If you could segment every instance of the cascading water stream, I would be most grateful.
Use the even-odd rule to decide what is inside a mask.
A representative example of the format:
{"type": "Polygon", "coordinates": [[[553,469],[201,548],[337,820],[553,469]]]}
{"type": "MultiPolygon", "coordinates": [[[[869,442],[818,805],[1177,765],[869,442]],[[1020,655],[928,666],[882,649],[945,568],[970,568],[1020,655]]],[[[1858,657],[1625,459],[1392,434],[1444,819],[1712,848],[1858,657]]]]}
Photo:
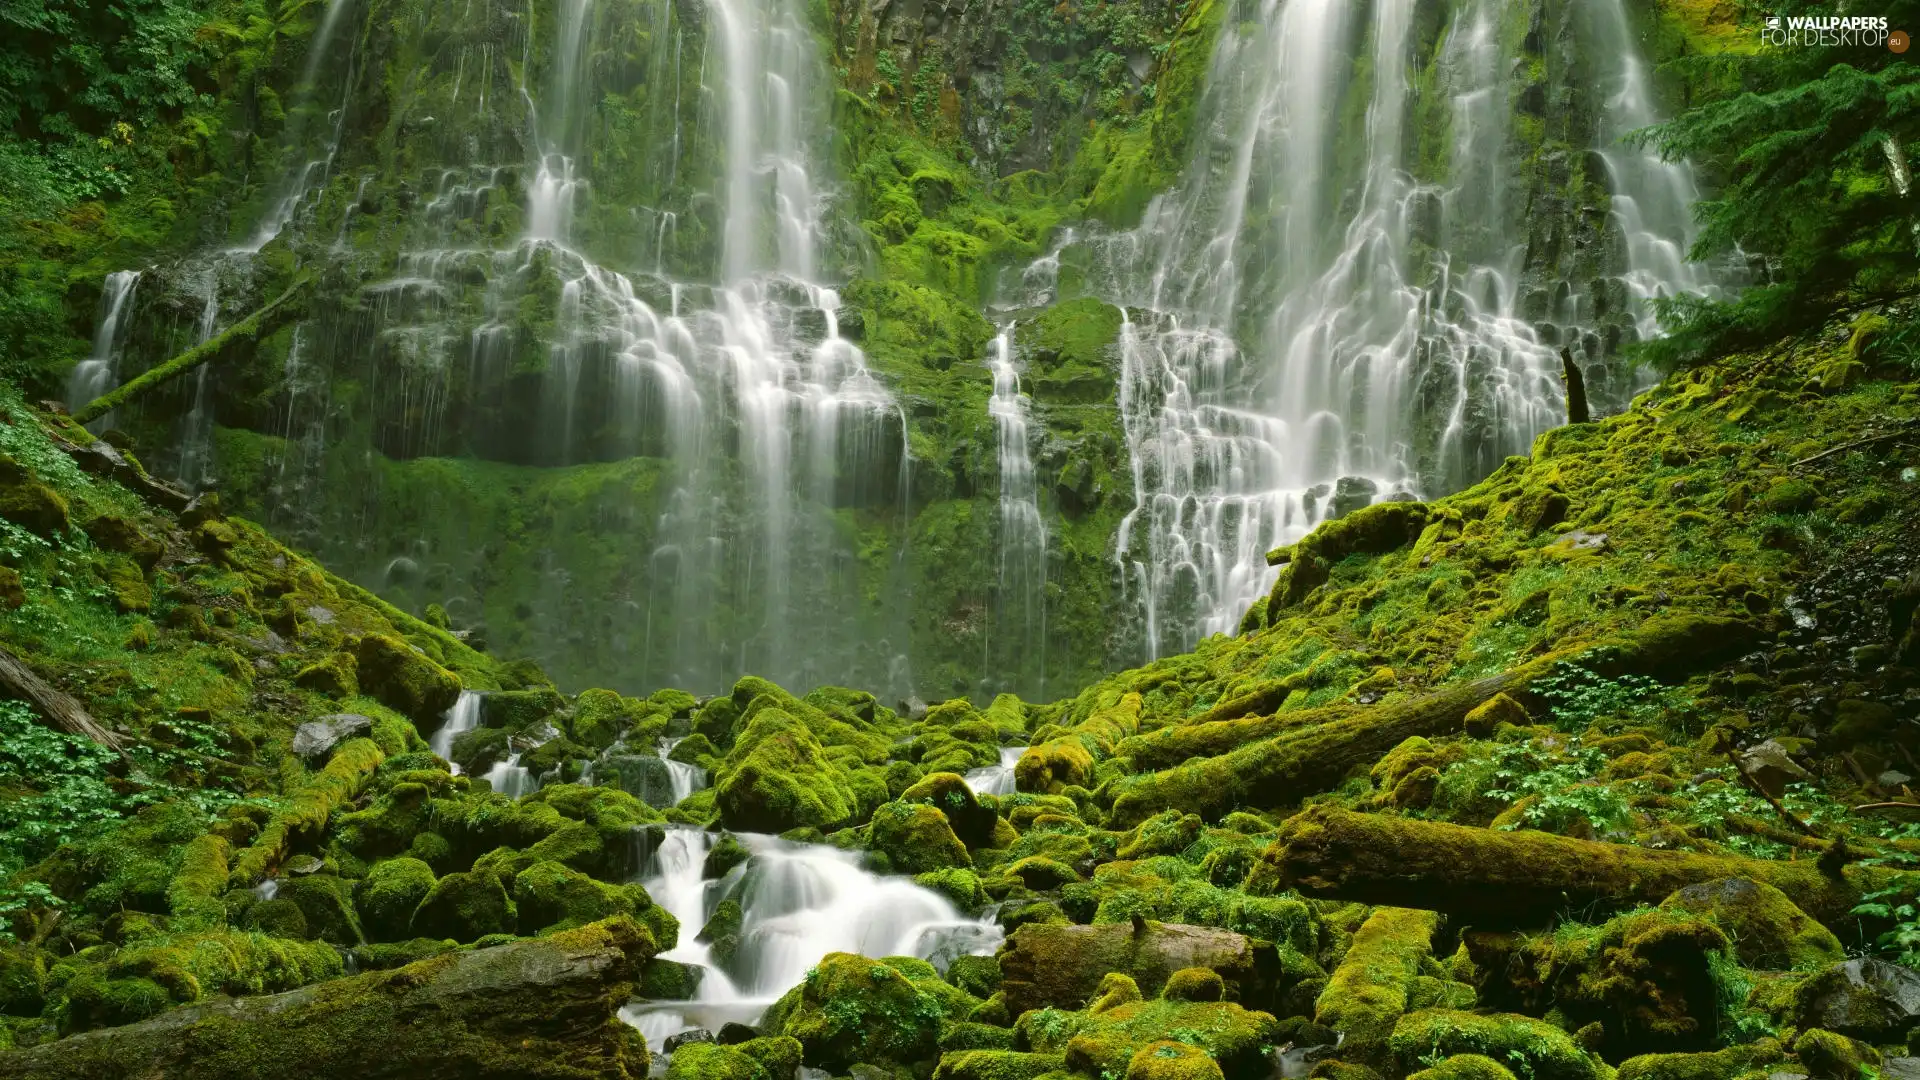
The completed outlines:
{"type": "Polygon", "coordinates": [[[963,775],[963,780],[976,795],[1007,795],[1015,793],[1015,767],[1027,747],[1001,747],[998,764],[970,770],[963,775]]]}
{"type": "MultiPolygon", "coordinates": [[[[74,409],[80,408],[117,385],[117,366],[122,339],[129,320],[140,271],[115,271],[105,279],[93,341],[89,356],[78,364],[70,375],[67,393],[67,404],[74,409]]],[[[99,419],[94,426],[103,430],[112,422],[110,414],[99,419]]]]}
{"type": "Polygon", "coordinates": [[[1013,355],[1014,322],[1006,322],[990,344],[988,363],[994,383],[988,409],[995,425],[998,445],[999,495],[998,583],[999,617],[996,632],[987,635],[982,647],[991,647],[997,635],[1001,649],[1015,649],[1014,656],[1036,659],[1044,690],[1046,643],[1046,586],[1047,531],[1039,506],[1035,472],[1029,448],[1029,401],[1020,388],[1020,374],[1013,355]]]}
{"type": "MultiPolygon", "coordinates": [[[[454,704],[446,711],[444,722],[429,738],[429,746],[433,753],[450,763],[454,741],[462,734],[476,729],[480,723],[484,706],[484,695],[475,691],[461,690],[454,704]]],[[[452,764],[453,772],[457,775],[460,771],[458,764],[452,764]]]]}
{"type": "Polygon", "coordinates": [[[640,861],[640,878],[653,900],[674,915],[681,927],[678,944],[662,957],[705,969],[692,1002],[637,1002],[622,1010],[621,1017],[645,1033],[649,1047],[660,1047],[667,1037],[696,1026],[714,1031],[728,1021],[753,1024],[776,999],[806,978],[806,972],[830,952],[848,952],[876,958],[903,955],[926,958],[942,969],[954,956],[992,953],[1003,935],[992,919],[968,919],[944,898],[903,878],[878,876],[859,868],[859,854],[819,845],[802,845],[754,834],[736,834],[752,857],[716,880],[703,879],[703,866],[717,834],[677,827],[667,829],[640,861]],[[739,944],[729,963],[720,965],[697,936],[721,901],[735,899],[743,909],[739,944]]]}
{"type": "Polygon", "coordinates": [[[658,745],[658,753],[665,765],[670,779],[672,804],[676,805],[695,792],[708,787],[708,777],[705,770],[693,765],[673,760],[669,756],[683,738],[662,738],[658,745]]]}

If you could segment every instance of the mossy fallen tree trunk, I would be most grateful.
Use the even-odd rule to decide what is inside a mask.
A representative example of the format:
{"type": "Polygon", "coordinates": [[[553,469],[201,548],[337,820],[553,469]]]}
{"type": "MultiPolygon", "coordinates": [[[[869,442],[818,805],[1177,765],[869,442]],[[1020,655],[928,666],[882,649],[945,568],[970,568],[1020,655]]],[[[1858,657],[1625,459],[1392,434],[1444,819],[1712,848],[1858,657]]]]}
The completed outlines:
{"type": "Polygon", "coordinates": [[[285,292],[230,328],[137,376],[119,387],[97,398],[75,412],[72,417],[81,424],[90,422],[236,348],[256,342],[305,315],[311,278],[303,277],[294,282],[285,292]]]}
{"type": "Polygon", "coordinates": [[[1542,832],[1498,830],[1348,811],[1321,805],[1288,819],[1252,876],[1261,889],[1295,889],[1310,896],[1385,905],[1410,906],[1455,915],[1480,927],[1545,925],[1561,915],[1657,904],[1685,886],[1726,878],[1742,878],[1774,886],[1806,912],[1829,924],[1842,924],[1876,875],[1856,866],[1832,876],[1813,860],[1777,861],[1715,856],[1576,839],[1542,832]]]}
{"type": "Polygon", "coordinates": [[[90,739],[112,750],[119,751],[123,749],[119,738],[99,724],[76,699],[45,682],[22,661],[4,648],[0,648],[0,690],[27,702],[55,726],[68,733],[90,739]]]}
{"type": "Polygon", "coordinates": [[[1146,751],[1156,761],[1183,750],[1200,754],[1213,747],[1214,756],[1196,757],[1178,766],[1132,778],[1119,793],[1112,808],[1116,822],[1132,824],[1172,807],[1215,820],[1240,807],[1276,808],[1298,800],[1302,795],[1332,788],[1354,768],[1369,765],[1408,737],[1438,735],[1458,729],[1469,711],[1497,694],[1518,688],[1545,673],[1554,661],[1550,658],[1440,694],[1365,710],[1317,710],[1319,722],[1297,722],[1283,715],[1195,726],[1198,730],[1174,729],[1165,744],[1146,751]],[[1259,733],[1279,728],[1271,738],[1261,738],[1259,733]]]}
{"type": "Polygon", "coordinates": [[[1574,659],[1604,677],[1630,673],[1672,678],[1737,657],[1751,647],[1761,630],[1752,622],[1716,616],[1682,615],[1650,619],[1629,638],[1559,652],[1498,675],[1418,699],[1344,711],[1327,710],[1321,723],[1307,723],[1284,715],[1223,721],[1167,730],[1160,735],[1165,744],[1149,744],[1146,737],[1129,741],[1155,760],[1167,760],[1180,750],[1214,754],[1128,780],[1112,805],[1115,822],[1131,824],[1173,807],[1215,821],[1238,807],[1275,808],[1291,805],[1306,795],[1332,789],[1355,768],[1372,763],[1408,737],[1446,735],[1458,730],[1469,711],[1500,693],[1518,693],[1557,664],[1574,659]]]}
{"type": "Polygon", "coordinates": [[[1123,740],[1116,753],[1140,770],[1165,769],[1195,757],[1217,756],[1254,742],[1288,732],[1321,727],[1363,717],[1371,724],[1392,724],[1404,718],[1439,729],[1459,724],[1469,712],[1501,693],[1516,690],[1537,673],[1531,666],[1417,697],[1366,708],[1341,705],[1233,719],[1182,724],[1123,740]]]}
{"type": "Polygon", "coordinates": [[[618,1019],[640,967],[656,950],[648,930],[622,917],[546,937],[484,949],[451,952],[401,968],[334,980],[280,994],[219,999],[180,1008],[141,1023],[84,1033],[28,1050],[0,1054],[0,1080],[126,1080],[160,1076],[175,1080],[261,1080],[300,1077],[412,1080],[443,1078],[543,1078],[547,1080],[636,1080],[647,1075],[650,1055],[640,1034],[618,1019]]]}

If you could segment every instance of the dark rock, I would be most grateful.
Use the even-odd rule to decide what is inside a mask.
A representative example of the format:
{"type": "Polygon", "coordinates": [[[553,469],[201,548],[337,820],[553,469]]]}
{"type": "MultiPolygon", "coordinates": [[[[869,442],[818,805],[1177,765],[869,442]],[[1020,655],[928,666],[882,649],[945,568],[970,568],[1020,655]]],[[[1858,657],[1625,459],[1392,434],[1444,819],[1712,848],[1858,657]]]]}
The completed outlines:
{"type": "Polygon", "coordinates": [[[1878,1043],[1904,1038],[1920,1019],[1920,973],[1874,958],[1856,958],[1826,969],[1803,982],[1795,992],[1795,1024],[1804,1028],[1820,1028],[1878,1043]]]}
{"type": "Polygon", "coordinates": [[[665,1053],[671,1055],[683,1046],[695,1043],[712,1043],[716,1041],[713,1031],[702,1028],[693,1028],[668,1037],[663,1041],[662,1048],[665,1053]]]}
{"type": "Polygon", "coordinates": [[[341,742],[369,731],[373,723],[371,718],[360,714],[343,713],[326,715],[297,727],[292,744],[293,753],[312,764],[326,757],[341,742]]]}
{"type": "Polygon", "coordinates": [[[727,1022],[721,1026],[714,1040],[721,1045],[736,1045],[759,1037],[760,1033],[750,1025],[736,1022],[727,1022]]]}
{"type": "Polygon", "coordinates": [[[1343,477],[1337,481],[1330,507],[1330,515],[1336,518],[1373,503],[1380,490],[1376,482],[1363,477],[1343,477]]]}

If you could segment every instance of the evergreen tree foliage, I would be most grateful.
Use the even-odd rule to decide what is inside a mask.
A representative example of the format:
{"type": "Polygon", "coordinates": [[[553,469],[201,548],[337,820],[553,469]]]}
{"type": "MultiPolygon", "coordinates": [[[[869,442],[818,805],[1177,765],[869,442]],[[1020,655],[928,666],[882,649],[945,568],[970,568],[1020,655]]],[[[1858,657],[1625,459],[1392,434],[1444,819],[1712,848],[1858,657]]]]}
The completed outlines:
{"type": "MultiPolygon", "coordinates": [[[[1662,316],[1674,335],[1647,347],[1652,360],[1670,367],[1695,361],[1713,349],[1750,345],[1815,322],[1838,306],[1862,305],[1909,288],[1920,271],[1920,199],[1907,158],[1920,131],[1920,65],[1883,47],[1802,45],[1786,48],[1766,46],[1734,63],[1749,91],[1698,105],[1670,123],[1637,134],[1671,159],[1688,158],[1716,175],[1718,192],[1695,208],[1703,227],[1693,258],[1718,258],[1736,250],[1764,261],[1762,279],[1735,300],[1721,303],[1686,296],[1664,302],[1662,316]]],[[[1920,1],[1889,0],[1862,14],[1885,14],[1892,28],[1920,32],[1920,1]]],[[[1835,4],[1780,0],[1750,18],[1835,15],[1835,4]]]]}

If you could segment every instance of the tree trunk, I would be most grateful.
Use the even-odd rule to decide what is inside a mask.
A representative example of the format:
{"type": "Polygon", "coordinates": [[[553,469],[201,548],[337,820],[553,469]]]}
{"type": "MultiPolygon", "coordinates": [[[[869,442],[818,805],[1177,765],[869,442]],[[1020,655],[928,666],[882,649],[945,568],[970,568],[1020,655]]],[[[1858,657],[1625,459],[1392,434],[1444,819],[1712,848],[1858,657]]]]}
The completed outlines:
{"type": "Polygon", "coordinates": [[[216,999],[175,1009],[145,1022],[89,1032],[23,1051],[0,1053],[0,1080],[281,1080],[288,1077],[336,1077],[357,1080],[636,1080],[648,1074],[649,1056],[642,1037],[616,1015],[631,995],[637,971],[656,949],[646,929],[623,917],[554,935],[480,950],[461,950],[399,968],[330,981],[276,995],[216,999]]]}
{"type": "Polygon", "coordinates": [[[1253,875],[1262,888],[1296,889],[1308,896],[1436,910],[1483,928],[1542,926],[1569,912],[1585,917],[1597,912],[1659,902],[1684,886],[1726,878],[1742,878],[1773,885],[1816,919],[1842,925],[1873,873],[1856,867],[1831,877],[1812,860],[1774,861],[1708,855],[1576,839],[1535,831],[1505,831],[1354,812],[1317,804],[1286,822],[1253,875]]]}
{"type": "Polygon", "coordinates": [[[74,413],[75,421],[85,424],[239,346],[255,343],[305,314],[309,278],[302,277],[294,282],[285,292],[227,330],[143,373],[119,387],[97,398],[74,413]]]}
{"type": "Polygon", "coordinates": [[[84,737],[118,752],[124,749],[120,739],[97,722],[76,699],[45,682],[22,661],[4,647],[0,647],[0,689],[31,704],[55,726],[68,733],[84,737]]]}

